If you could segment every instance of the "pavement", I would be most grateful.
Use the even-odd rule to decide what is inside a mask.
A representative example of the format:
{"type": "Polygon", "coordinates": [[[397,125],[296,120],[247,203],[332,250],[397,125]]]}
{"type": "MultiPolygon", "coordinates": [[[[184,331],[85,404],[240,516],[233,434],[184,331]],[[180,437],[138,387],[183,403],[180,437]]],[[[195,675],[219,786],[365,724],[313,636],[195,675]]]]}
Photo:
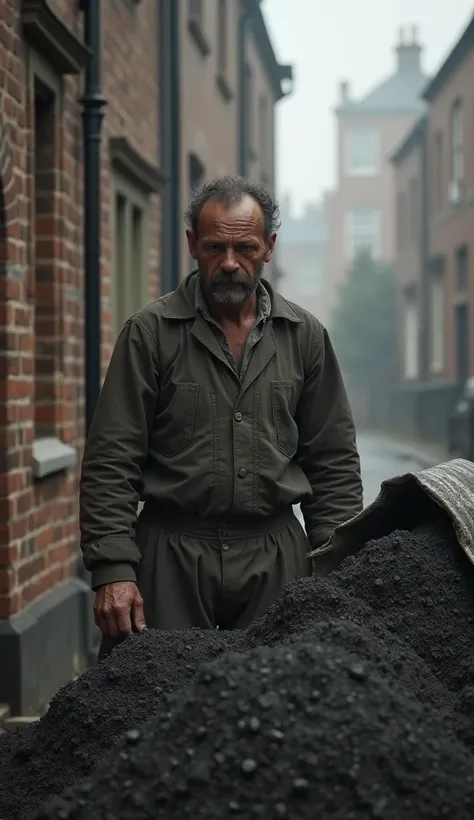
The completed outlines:
{"type": "MultiPolygon", "coordinates": [[[[429,446],[425,447],[418,442],[411,442],[406,440],[377,433],[364,431],[357,434],[357,439],[361,462],[361,467],[364,492],[364,505],[367,506],[373,502],[378,495],[383,481],[392,477],[410,472],[417,472],[444,461],[449,460],[449,456],[441,449],[429,446]]],[[[298,507],[295,511],[302,522],[302,516],[298,507]]]]}
{"type": "Polygon", "coordinates": [[[442,451],[431,447],[423,448],[420,444],[382,435],[375,433],[363,432],[358,434],[358,444],[361,461],[361,467],[364,490],[364,506],[371,504],[379,494],[381,483],[386,479],[409,472],[418,472],[450,458],[442,451]]]}

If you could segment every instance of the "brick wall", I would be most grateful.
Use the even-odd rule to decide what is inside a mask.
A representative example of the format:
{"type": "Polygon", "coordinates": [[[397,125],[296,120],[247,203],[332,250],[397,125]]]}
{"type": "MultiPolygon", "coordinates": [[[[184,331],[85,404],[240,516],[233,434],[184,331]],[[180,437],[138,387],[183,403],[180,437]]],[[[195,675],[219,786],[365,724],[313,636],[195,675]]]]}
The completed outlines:
{"type": "MultiPolygon", "coordinates": [[[[58,95],[52,108],[36,106],[31,51],[22,38],[19,2],[0,1],[0,618],[11,616],[75,572],[78,547],[77,502],[79,468],[83,439],[84,368],[83,353],[84,315],[83,237],[82,232],[82,120],[79,99],[83,89],[83,76],[58,77],[58,95]],[[78,467],[38,482],[33,481],[33,445],[36,434],[51,434],[78,449],[78,467]],[[49,136],[37,144],[41,129],[49,136]]],[[[145,0],[138,5],[128,0],[107,0],[103,5],[103,88],[107,103],[103,129],[102,206],[103,364],[105,369],[114,339],[111,302],[112,255],[109,138],[124,135],[140,155],[155,166],[158,158],[158,73],[156,5],[154,0],[145,0]]],[[[159,266],[159,204],[156,196],[150,199],[147,257],[149,264],[149,298],[158,296],[159,266]]],[[[82,38],[82,15],[71,0],[49,0],[49,6],[78,38],[82,38]]]]}

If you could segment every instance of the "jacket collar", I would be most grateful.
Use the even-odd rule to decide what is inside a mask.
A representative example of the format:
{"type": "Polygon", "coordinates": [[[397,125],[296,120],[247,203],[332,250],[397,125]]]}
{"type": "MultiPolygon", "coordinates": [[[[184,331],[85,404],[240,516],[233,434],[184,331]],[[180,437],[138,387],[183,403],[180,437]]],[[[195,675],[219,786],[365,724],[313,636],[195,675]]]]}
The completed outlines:
{"type": "MultiPolygon", "coordinates": [[[[164,319],[179,320],[184,320],[194,318],[198,315],[195,305],[195,290],[197,282],[197,271],[192,271],[175,290],[168,297],[166,306],[162,314],[164,319]]],[[[263,279],[262,281],[270,296],[272,306],[270,318],[282,318],[294,323],[302,323],[302,318],[290,303],[274,290],[272,286],[267,280],[263,279]]]]}

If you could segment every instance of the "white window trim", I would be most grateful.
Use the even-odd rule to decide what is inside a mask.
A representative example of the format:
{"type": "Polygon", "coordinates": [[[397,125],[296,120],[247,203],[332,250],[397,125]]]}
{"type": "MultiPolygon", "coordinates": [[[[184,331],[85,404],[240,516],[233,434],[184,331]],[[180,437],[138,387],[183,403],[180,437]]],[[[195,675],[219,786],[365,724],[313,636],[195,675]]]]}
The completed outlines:
{"type": "Polygon", "coordinates": [[[419,311],[416,299],[413,295],[405,295],[403,323],[404,359],[404,378],[408,381],[416,380],[419,376],[419,311]]]}
{"type": "Polygon", "coordinates": [[[362,127],[350,129],[347,133],[345,139],[345,167],[347,176],[352,177],[373,177],[378,175],[380,171],[380,137],[379,132],[374,128],[366,127],[362,127]],[[374,140],[375,152],[375,161],[373,164],[359,167],[354,167],[353,160],[352,141],[355,135],[361,135],[366,133],[369,138],[374,140]]]}
{"type": "Polygon", "coordinates": [[[353,230],[353,222],[352,222],[354,215],[357,211],[366,211],[371,212],[376,215],[377,228],[376,233],[376,241],[373,248],[370,249],[371,254],[374,259],[380,258],[381,250],[381,227],[382,227],[380,210],[377,208],[358,208],[356,207],[349,210],[346,214],[346,224],[345,228],[346,238],[346,258],[350,260],[354,259],[358,251],[363,250],[363,248],[354,248],[354,243],[353,238],[355,233],[353,230]]]}
{"type": "Polygon", "coordinates": [[[462,182],[464,179],[465,166],[464,168],[464,139],[463,106],[461,101],[457,100],[452,107],[451,116],[451,150],[452,176],[454,182],[462,182]]]}
{"type": "Polygon", "coordinates": [[[112,259],[111,279],[112,315],[113,329],[117,336],[123,325],[122,317],[118,315],[117,250],[116,199],[120,194],[130,206],[139,208],[143,214],[142,257],[142,269],[138,272],[132,270],[132,261],[128,259],[124,262],[128,266],[126,275],[133,278],[133,282],[138,291],[136,303],[130,306],[130,316],[135,310],[145,306],[149,301],[149,275],[148,252],[149,214],[149,197],[134,186],[123,174],[112,168],[111,173],[111,201],[110,212],[112,227],[112,251],[111,255],[112,259]]]}
{"type": "Polygon", "coordinates": [[[429,304],[430,316],[430,372],[435,375],[441,374],[444,369],[444,347],[445,337],[444,292],[445,294],[444,280],[442,276],[433,276],[430,283],[430,300],[429,304]]]}

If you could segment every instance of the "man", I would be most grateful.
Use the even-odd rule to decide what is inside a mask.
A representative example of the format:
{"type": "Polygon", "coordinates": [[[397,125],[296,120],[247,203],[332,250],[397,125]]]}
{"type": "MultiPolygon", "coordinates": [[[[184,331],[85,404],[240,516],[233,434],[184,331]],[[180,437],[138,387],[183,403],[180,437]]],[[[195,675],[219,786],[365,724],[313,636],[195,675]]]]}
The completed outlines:
{"type": "Polygon", "coordinates": [[[129,319],[118,338],[88,437],[83,463],[80,506],[83,557],[96,591],[95,618],[104,636],[102,655],[119,639],[144,628],[243,628],[266,611],[278,597],[287,582],[310,573],[309,551],[326,543],[336,526],[362,509],[362,488],[353,420],[335,356],[326,331],[312,315],[278,295],[261,276],[274,251],[279,209],[264,187],[239,178],[225,177],[206,184],[189,205],[187,239],[198,268],[174,291],[149,305],[129,319]],[[292,506],[301,501],[307,536],[294,515],[292,506]],[[137,523],[137,507],[140,497],[146,503],[137,523]]]}

